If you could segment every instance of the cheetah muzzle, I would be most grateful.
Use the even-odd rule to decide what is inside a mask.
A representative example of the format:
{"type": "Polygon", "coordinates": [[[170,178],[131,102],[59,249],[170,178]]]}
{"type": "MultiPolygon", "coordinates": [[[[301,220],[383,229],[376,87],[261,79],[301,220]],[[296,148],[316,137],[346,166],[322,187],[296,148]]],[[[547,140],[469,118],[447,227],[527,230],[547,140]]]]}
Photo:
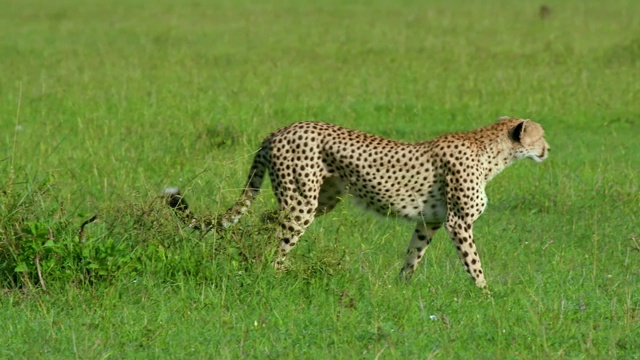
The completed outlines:
{"type": "Polygon", "coordinates": [[[400,142],[321,122],[298,122],[275,131],[264,140],[253,161],[246,184],[240,198],[233,207],[216,219],[200,219],[193,215],[178,189],[167,189],[168,203],[189,227],[205,231],[215,228],[222,229],[233,225],[245,214],[257,194],[268,171],[282,216],[278,218],[279,225],[275,235],[279,240],[279,254],[275,266],[281,266],[286,254],[292,249],[315,218],[332,210],[348,192],[358,204],[382,214],[397,216],[415,221],[416,225],[411,238],[401,276],[408,279],[422,258],[436,231],[444,226],[455,246],[465,269],[479,287],[486,287],[486,282],[473,236],[473,225],[487,205],[485,187],[488,181],[516,160],[529,157],[539,163],[547,158],[550,148],[544,138],[544,131],[538,123],[525,119],[502,117],[496,123],[470,132],[446,134],[429,141],[414,143],[400,142]]]}

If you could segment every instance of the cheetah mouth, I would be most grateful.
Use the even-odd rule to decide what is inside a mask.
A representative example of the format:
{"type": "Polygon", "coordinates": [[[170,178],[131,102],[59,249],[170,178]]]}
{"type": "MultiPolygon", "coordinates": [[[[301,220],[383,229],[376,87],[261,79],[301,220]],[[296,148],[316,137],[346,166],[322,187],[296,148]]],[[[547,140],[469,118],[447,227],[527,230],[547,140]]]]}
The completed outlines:
{"type": "Polygon", "coordinates": [[[548,154],[549,153],[545,150],[544,149],[540,155],[533,155],[531,158],[535,161],[539,163],[543,161],[547,158],[548,154]]]}

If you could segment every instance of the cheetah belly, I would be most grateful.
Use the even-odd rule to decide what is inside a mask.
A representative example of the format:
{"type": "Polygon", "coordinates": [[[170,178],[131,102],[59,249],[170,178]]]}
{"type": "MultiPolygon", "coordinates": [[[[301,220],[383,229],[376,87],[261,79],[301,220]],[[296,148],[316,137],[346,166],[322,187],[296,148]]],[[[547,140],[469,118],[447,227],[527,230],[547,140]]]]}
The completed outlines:
{"type": "Polygon", "coordinates": [[[416,221],[422,221],[426,223],[441,223],[445,222],[447,213],[446,201],[444,199],[440,200],[431,199],[426,202],[422,201],[410,201],[409,203],[396,205],[392,212],[394,214],[398,216],[416,221]]]}
{"type": "Polygon", "coordinates": [[[416,221],[422,221],[426,223],[442,223],[446,221],[447,211],[447,206],[443,187],[435,186],[431,192],[415,194],[411,189],[407,189],[402,195],[397,198],[399,202],[394,204],[394,208],[396,215],[416,221]]]}
{"type": "Polygon", "coordinates": [[[442,223],[446,220],[447,208],[445,199],[437,198],[429,198],[426,202],[418,196],[409,194],[389,196],[382,195],[378,196],[374,199],[366,196],[362,196],[362,193],[357,187],[355,192],[353,188],[347,187],[348,191],[353,198],[353,202],[358,206],[365,209],[373,211],[384,216],[396,216],[416,221],[421,220],[427,223],[442,223]]]}
{"type": "Polygon", "coordinates": [[[446,222],[447,210],[446,200],[442,199],[432,199],[424,206],[422,211],[421,218],[426,223],[434,223],[440,224],[446,222]]]}

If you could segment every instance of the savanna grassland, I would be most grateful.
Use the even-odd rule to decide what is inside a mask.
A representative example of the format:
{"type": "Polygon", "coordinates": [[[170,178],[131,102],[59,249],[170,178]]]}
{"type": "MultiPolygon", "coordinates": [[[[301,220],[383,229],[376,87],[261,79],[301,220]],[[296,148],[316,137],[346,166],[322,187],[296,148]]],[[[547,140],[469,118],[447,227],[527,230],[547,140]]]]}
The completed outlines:
{"type": "Polygon", "coordinates": [[[483,1],[296,1],[4,0],[0,6],[0,302],[0,359],[301,358],[559,359],[640,359],[640,2],[634,0],[546,2],[509,0],[483,1]],[[507,169],[487,186],[489,205],[474,230],[492,295],[479,291],[464,271],[445,232],[439,232],[409,284],[396,279],[414,224],[364,213],[347,201],[315,222],[291,256],[290,270],[278,273],[271,267],[275,246],[271,225],[260,220],[260,213],[275,206],[273,194],[265,190],[248,216],[234,229],[205,236],[184,228],[163,203],[162,188],[179,185],[197,213],[215,214],[231,204],[238,195],[252,157],[262,138],[278,127],[300,120],[325,121],[406,141],[422,141],[447,132],[468,130],[489,124],[502,114],[530,118],[544,124],[552,151],[546,162],[522,161],[507,169]]]}

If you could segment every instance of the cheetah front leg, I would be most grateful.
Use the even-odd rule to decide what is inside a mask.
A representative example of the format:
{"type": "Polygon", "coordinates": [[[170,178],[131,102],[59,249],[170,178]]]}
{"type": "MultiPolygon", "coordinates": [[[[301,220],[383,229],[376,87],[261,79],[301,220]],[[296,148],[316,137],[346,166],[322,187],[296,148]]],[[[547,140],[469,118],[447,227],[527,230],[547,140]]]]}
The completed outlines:
{"type": "Polygon", "coordinates": [[[428,246],[431,242],[435,233],[443,224],[426,224],[421,220],[417,224],[412,236],[411,241],[408,247],[405,264],[402,269],[400,275],[401,279],[409,280],[414,272],[418,264],[422,258],[428,246]]]}
{"type": "Polygon", "coordinates": [[[458,251],[459,256],[468,274],[474,279],[477,286],[481,288],[486,288],[486,282],[482,268],[481,263],[473,238],[473,230],[472,232],[473,223],[458,216],[450,213],[445,225],[447,231],[451,239],[454,243],[458,251]]]}

